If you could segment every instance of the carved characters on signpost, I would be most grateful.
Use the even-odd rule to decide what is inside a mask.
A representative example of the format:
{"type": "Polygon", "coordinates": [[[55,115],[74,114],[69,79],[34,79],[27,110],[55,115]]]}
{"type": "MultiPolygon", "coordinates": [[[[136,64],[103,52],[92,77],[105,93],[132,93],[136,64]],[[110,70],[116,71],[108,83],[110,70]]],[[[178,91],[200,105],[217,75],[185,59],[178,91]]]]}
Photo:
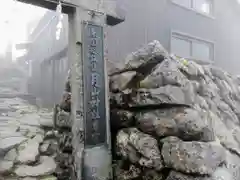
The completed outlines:
{"type": "Polygon", "coordinates": [[[102,144],[106,143],[106,120],[107,120],[106,116],[105,81],[105,74],[104,55],[103,38],[104,40],[103,27],[87,22],[83,27],[84,31],[83,32],[83,38],[84,42],[83,46],[84,54],[84,80],[85,107],[84,105],[85,111],[85,125],[86,129],[85,130],[86,139],[85,145],[95,145],[102,144]]]}

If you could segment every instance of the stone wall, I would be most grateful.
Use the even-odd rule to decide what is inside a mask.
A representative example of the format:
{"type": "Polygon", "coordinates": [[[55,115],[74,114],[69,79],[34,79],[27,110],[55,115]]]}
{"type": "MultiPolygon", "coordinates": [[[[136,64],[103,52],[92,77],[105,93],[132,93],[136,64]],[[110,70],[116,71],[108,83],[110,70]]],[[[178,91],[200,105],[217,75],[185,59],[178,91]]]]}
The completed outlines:
{"type": "MultiPolygon", "coordinates": [[[[122,67],[112,68],[109,74],[110,81],[109,86],[110,111],[111,131],[114,178],[118,180],[148,179],[165,180],[240,180],[240,128],[239,124],[240,112],[239,108],[240,102],[240,79],[216,67],[208,65],[202,65],[182,59],[179,59],[167,52],[158,41],[153,41],[136,52],[132,53],[126,58],[126,64],[122,67]]],[[[71,138],[71,121],[70,117],[71,105],[71,86],[68,79],[65,92],[61,105],[56,108],[56,124],[69,142],[71,138]]],[[[65,172],[73,175],[82,170],[72,165],[76,159],[72,158],[71,153],[77,153],[77,151],[67,151],[70,160],[65,172]]]]}
{"type": "Polygon", "coordinates": [[[201,65],[182,59],[178,59],[172,55],[168,54],[158,41],[154,41],[139,50],[129,55],[126,60],[125,67],[110,75],[111,107],[111,114],[112,132],[118,132],[113,134],[114,165],[114,178],[121,180],[139,179],[178,180],[216,180],[220,179],[227,180],[236,180],[240,179],[240,128],[239,124],[240,113],[239,109],[240,99],[239,79],[220,69],[209,65],[201,65]]]}

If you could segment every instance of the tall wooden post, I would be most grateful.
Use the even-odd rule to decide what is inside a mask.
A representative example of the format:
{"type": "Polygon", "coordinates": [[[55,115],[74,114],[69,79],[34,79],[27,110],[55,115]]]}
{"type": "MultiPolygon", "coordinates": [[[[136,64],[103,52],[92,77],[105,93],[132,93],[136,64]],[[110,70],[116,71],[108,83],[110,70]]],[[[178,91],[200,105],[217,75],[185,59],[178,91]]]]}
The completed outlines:
{"type": "Polygon", "coordinates": [[[69,57],[71,60],[72,74],[71,78],[72,86],[72,97],[73,101],[72,106],[72,113],[73,125],[72,129],[73,135],[74,163],[77,179],[83,179],[90,180],[97,179],[106,180],[111,179],[112,170],[111,166],[110,135],[109,126],[107,84],[106,69],[104,59],[104,48],[103,41],[104,37],[103,28],[104,21],[103,16],[97,16],[94,18],[85,11],[82,11],[79,7],[73,14],[69,15],[69,57]]]}
{"type": "Polygon", "coordinates": [[[72,129],[73,137],[73,148],[74,168],[78,180],[82,179],[82,166],[83,162],[84,142],[84,138],[83,140],[84,132],[84,123],[83,125],[84,120],[83,99],[83,76],[82,69],[83,65],[82,52],[82,46],[81,31],[82,33],[81,24],[82,23],[81,10],[77,8],[72,14],[69,14],[69,53],[68,57],[71,63],[71,71],[72,99],[72,103],[71,112],[73,123],[72,129]]]}
{"type": "MultiPolygon", "coordinates": [[[[71,63],[71,68],[72,102],[71,112],[73,123],[72,129],[73,139],[72,143],[73,147],[74,171],[76,172],[76,180],[107,180],[111,179],[111,161],[109,121],[108,112],[109,113],[107,87],[108,89],[106,67],[106,62],[104,62],[103,29],[103,25],[105,22],[109,25],[113,26],[123,21],[123,17],[118,17],[113,0],[109,1],[101,0],[61,0],[63,7],[63,12],[69,14],[69,27],[68,58],[71,63]],[[89,11],[94,12],[97,10],[101,16],[93,16],[93,14],[89,14],[89,11]],[[98,9],[98,5],[102,2],[104,5],[98,9]],[[102,16],[106,13],[106,17],[102,16]]],[[[44,7],[50,9],[55,9],[59,1],[60,0],[17,0],[24,2],[44,7]]]]}

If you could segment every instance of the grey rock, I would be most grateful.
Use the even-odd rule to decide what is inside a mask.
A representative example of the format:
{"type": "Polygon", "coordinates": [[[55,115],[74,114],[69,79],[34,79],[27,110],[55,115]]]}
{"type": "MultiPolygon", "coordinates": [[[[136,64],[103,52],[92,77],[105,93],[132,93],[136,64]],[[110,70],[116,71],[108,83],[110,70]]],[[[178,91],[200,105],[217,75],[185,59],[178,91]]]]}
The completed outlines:
{"type": "Polygon", "coordinates": [[[218,178],[219,174],[224,176],[225,178],[226,176],[226,180],[238,180],[240,177],[240,160],[239,156],[236,155],[229,152],[227,152],[226,163],[226,168],[222,168],[218,170],[214,173],[218,178]],[[231,177],[230,179],[227,177],[231,177]]]}
{"type": "Polygon", "coordinates": [[[224,147],[232,152],[234,152],[239,155],[240,155],[240,151],[239,146],[234,137],[231,131],[228,130],[226,126],[220,119],[220,118],[210,111],[207,112],[208,118],[208,119],[210,123],[213,128],[214,133],[217,138],[220,142],[223,147],[224,145],[224,147]]]}
{"type": "MultiPolygon", "coordinates": [[[[136,72],[132,71],[128,72],[127,72],[116,75],[110,77],[110,90],[113,92],[122,91],[129,87],[131,87],[131,84],[129,84],[133,78],[136,74],[136,72]]],[[[134,87],[134,84],[133,85],[134,87]]]]}
{"type": "Polygon", "coordinates": [[[50,145],[50,142],[45,142],[40,146],[39,150],[41,154],[46,153],[50,145]]]}
{"type": "Polygon", "coordinates": [[[162,174],[159,172],[153,170],[147,169],[143,172],[142,179],[145,180],[164,180],[165,179],[163,174],[162,174]]]}
{"type": "Polygon", "coordinates": [[[113,110],[115,109],[111,110],[110,114],[111,126],[112,130],[116,130],[116,131],[120,129],[120,128],[124,128],[124,127],[126,128],[134,125],[134,113],[133,113],[129,111],[126,111],[117,109],[113,110]]]}
{"type": "Polygon", "coordinates": [[[178,135],[178,128],[176,122],[170,117],[159,116],[158,114],[161,114],[161,112],[153,111],[151,112],[147,112],[138,114],[136,117],[138,119],[139,127],[143,132],[153,135],[153,136],[162,137],[176,135],[178,135]]]}
{"type": "Polygon", "coordinates": [[[51,139],[50,140],[46,140],[40,145],[39,150],[42,155],[46,155],[50,156],[57,152],[59,144],[58,146],[58,144],[57,140],[51,139]]]}
{"type": "Polygon", "coordinates": [[[17,157],[17,152],[15,148],[14,148],[12,149],[8,152],[6,154],[4,157],[4,160],[9,161],[13,161],[14,163],[17,157]]]}
{"type": "Polygon", "coordinates": [[[56,180],[58,179],[54,176],[48,176],[40,178],[40,180],[56,180]]]}
{"type": "Polygon", "coordinates": [[[27,178],[23,178],[23,180],[39,180],[37,178],[29,177],[25,177],[27,178]]]}
{"type": "Polygon", "coordinates": [[[126,69],[133,68],[138,68],[144,64],[148,64],[146,63],[153,57],[155,57],[161,55],[165,57],[169,56],[168,53],[160,43],[160,42],[155,40],[155,41],[152,42],[143,47],[137,51],[127,56],[125,65],[126,67],[126,69]]]}
{"type": "Polygon", "coordinates": [[[146,78],[139,82],[139,86],[140,88],[151,89],[158,88],[162,86],[163,86],[163,75],[159,73],[160,74],[152,74],[146,77],[146,78]]]}
{"type": "Polygon", "coordinates": [[[197,94],[196,88],[198,88],[194,86],[198,86],[190,81],[187,81],[183,87],[182,89],[184,93],[185,101],[186,104],[189,104],[194,105],[196,102],[196,92],[197,94]]]}
{"type": "Polygon", "coordinates": [[[57,115],[57,119],[56,124],[57,127],[62,128],[66,127],[67,128],[71,128],[73,122],[72,121],[71,116],[70,118],[70,113],[64,111],[60,111],[57,115]]]}
{"type": "Polygon", "coordinates": [[[13,162],[11,161],[7,161],[3,160],[3,162],[1,159],[0,164],[0,175],[3,174],[9,173],[13,167],[13,162]]]}
{"type": "Polygon", "coordinates": [[[188,175],[175,171],[171,171],[166,180],[211,180],[211,179],[207,177],[203,177],[195,175],[196,176],[188,175]]]}
{"type": "Polygon", "coordinates": [[[10,177],[12,176],[8,177],[4,177],[4,179],[1,179],[1,175],[0,178],[0,180],[18,180],[20,179],[16,177],[10,177]]]}
{"type": "Polygon", "coordinates": [[[110,93],[110,102],[112,106],[112,108],[116,107],[117,106],[124,106],[128,105],[129,102],[131,102],[131,100],[134,96],[134,94],[132,90],[127,89],[127,90],[117,93],[110,93]]]}
{"type": "Polygon", "coordinates": [[[39,143],[42,142],[43,138],[41,135],[37,135],[32,139],[28,140],[26,143],[22,144],[19,148],[19,152],[17,160],[18,161],[23,164],[28,164],[36,161],[36,158],[39,154],[38,147],[39,149],[39,143]]]}
{"type": "Polygon", "coordinates": [[[226,111],[220,110],[218,111],[220,111],[220,115],[221,119],[224,123],[228,129],[232,129],[233,128],[237,125],[239,125],[239,121],[238,118],[234,112],[230,109],[228,110],[224,110],[226,111]]]}
{"type": "Polygon", "coordinates": [[[114,175],[115,179],[120,180],[128,180],[132,179],[139,178],[141,174],[141,170],[135,166],[134,165],[130,165],[130,166],[127,170],[121,169],[121,166],[120,168],[118,164],[114,169],[114,175]]]}
{"type": "Polygon", "coordinates": [[[211,111],[215,114],[219,116],[220,116],[220,113],[218,109],[217,104],[213,102],[213,100],[209,98],[205,98],[206,101],[208,105],[210,111],[211,111]]]}
{"type": "Polygon", "coordinates": [[[10,106],[9,106],[5,104],[0,104],[0,113],[5,113],[15,111],[15,109],[10,106]]]}
{"type": "Polygon", "coordinates": [[[193,61],[187,61],[189,62],[185,65],[184,66],[182,62],[180,68],[189,78],[190,79],[199,79],[203,77],[204,77],[204,70],[202,66],[198,64],[193,61]]]}
{"type": "Polygon", "coordinates": [[[199,105],[201,109],[203,109],[208,110],[209,106],[205,99],[202,97],[198,95],[197,95],[195,99],[197,101],[195,103],[199,105]]]}
{"type": "Polygon", "coordinates": [[[36,126],[40,126],[40,121],[39,123],[40,119],[40,116],[35,113],[26,113],[28,114],[24,114],[24,116],[23,116],[19,119],[17,120],[23,125],[36,126]]]}
{"type": "Polygon", "coordinates": [[[129,128],[131,129],[125,129],[119,132],[117,136],[117,146],[121,155],[126,158],[127,158],[134,163],[134,162],[138,163],[142,166],[149,168],[153,168],[157,170],[161,170],[163,167],[160,152],[158,148],[158,144],[156,140],[150,136],[141,132],[138,130],[134,128],[129,128]]]}
{"type": "Polygon", "coordinates": [[[53,128],[54,126],[52,118],[50,119],[44,118],[40,118],[39,122],[40,120],[40,125],[43,127],[53,128]]]}
{"type": "Polygon", "coordinates": [[[211,175],[217,168],[221,163],[225,161],[226,157],[225,151],[223,147],[222,146],[215,143],[211,143],[197,142],[196,141],[190,142],[185,142],[180,140],[177,142],[172,142],[174,141],[166,142],[164,143],[162,149],[162,154],[165,164],[167,167],[175,169],[175,170],[187,173],[195,173],[201,175],[211,175]]]}
{"type": "Polygon", "coordinates": [[[15,172],[17,176],[22,177],[29,177],[27,176],[34,177],[41,176],[50,175],[54,172],[56,168],[56,164],[53,158],[45,156],[42,156],[40,159],[40,164],[36,166],[21,165],[15,169],[15,172]]]}
{"type": "Polygon", "coordinates": [[[168,86],[161,87],[156,89],[140,89],[137,91],[137,95],[134,97],[132,97],[133,102],[132,103],[132,104],[137,105],[148,105],[152,104],[152,105],[156,104],[165,103],[172,103],[185,104],[185,95],[182,89],[178,87],[168,85],[168,86]]]}
{"type": "Polygon", "coordinates": [[[169,59],[165,59],[162,63],[158,65],[154,71],[143,80],[140,83],[140,87],[143,88],[149,89],[156,88],[160,88],[161,86],[170,85],[177,86],[181,86],[185,84],[187,80],[187,78],[182,74],[178,68],[178,66],[177,62],[169,59]]]}
{"type": "Polygon", "coordinates": [[[29,135],[27,134],[33,135],[40,134],[44,134],[44,130],[39,127],[27,125],[23,125],[21,124],[18,129],[18,131],[24,135],[24,136],[28,136],[29,138],[29,135]]]}
{"type": "Polygon", "coordinates": [[[213,174],[211,178],[213,179],[211,180],[222,180],[220,179],[227,180],[235,180],[233,176],[227,168],[220,167],[222,168],[218,168],[213,174]]]}
{"type": "Polygon", "coordinates": [[[162,146],[164,143],[168,143],[171,142],[175,143],[179,142],[179,138],[175,136],[169,136],[165,138],[164,138],[159,141],[162,146]]]}
{"type": "Polygon", "coordinates": [[[193,109],[179,108],[171,108],[173,109],[161,110],[157,110],[140,113],[136,115],[136,119],[138,120],[139,128],[144,132],[158,137],[175,136],[185,140],[193,140],[210,141],[214,141],[214,135],[213,131],[209,125],[208,119],[204,118],[200,113],[193,109]]]}
{"type": "Polygon", "coordinates": [[[16,132],[17,128],[8,127],[6,128],[0,128],[0,132],[1,130],[0,135],[0,139],[10,138],[17,137],[23,137],[22,133],[16,132]]]}
{"type": "Polygon", "coordinates": [[[6,117],[2,116],[0,118],[0,122],[6,122],[10,123],[16,121],[16,117],[12,117],[4,116],[6,117]]]}
{"type": "Polygon", "coordinates": [[[200,84],[198,92],[201,96],[212,98],[217,96],[219,92],[219,89],[215,83],[209,78],[205,77],[205,79],[201,79],[200,82],[200,84]]]}
{"type": "Polygon", "coordinates": [[[10,137],[8,138],[0,139],[0,155],[1,153],[2,152],[6,152],[20,144],[24,141],[27,140],[25,137],[10,137]]]}
{"type": "Polygon", "coordinates": [[[229,76],[229,73],[228,73],[222,69],[218,67],[212,66],[211,65],[210,69],[212,76],[216,77],[214,78],[218,78],[218,79],[227,81],[228,77],[226,76],[229,76]]]}
{"type": "Polygon", "coordinates": [[[134,147],[130,146],[129,145],[128,140],[129,142],[129,134],[123,131],[120,131],[117,136],[117,143],[116,145],[118,149],[117,153],[123,157],[125,159],[129,159],[130,161],[130,162],[134,163],[138,163],[140,159],[140,156],[137,151],[134,147]]]}

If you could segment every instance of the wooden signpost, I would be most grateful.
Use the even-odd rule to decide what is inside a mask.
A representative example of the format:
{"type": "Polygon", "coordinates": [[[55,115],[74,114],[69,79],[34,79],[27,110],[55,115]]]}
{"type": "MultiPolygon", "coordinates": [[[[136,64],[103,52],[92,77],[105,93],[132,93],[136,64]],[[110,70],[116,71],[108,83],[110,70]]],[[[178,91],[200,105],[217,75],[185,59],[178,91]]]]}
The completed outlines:
{"type": "MultiPolygon", "coordinates": [[[[75,171],[77,180],[106,180],[111,179],[111,157],[109,123],[108,112],[107,83],[106,85],[107,74],[104,60],[103,29],[104,24],[112,26],[121,23],[125,18],[118,16],[116,4],[114,0],[61,0],[62,8],[62,12],[68,14],[69,26],[68,58],[71,63],[71,73],[72,97],[71,114],[73,122],[72,132],[73,136],[73,154],[75,171]],[[81,138],[83,134],[85,138],[81,138]]],[[[48,9],[55,10],[60,0],[18,0],[18,1],[43,7],[48,9]]]]}

